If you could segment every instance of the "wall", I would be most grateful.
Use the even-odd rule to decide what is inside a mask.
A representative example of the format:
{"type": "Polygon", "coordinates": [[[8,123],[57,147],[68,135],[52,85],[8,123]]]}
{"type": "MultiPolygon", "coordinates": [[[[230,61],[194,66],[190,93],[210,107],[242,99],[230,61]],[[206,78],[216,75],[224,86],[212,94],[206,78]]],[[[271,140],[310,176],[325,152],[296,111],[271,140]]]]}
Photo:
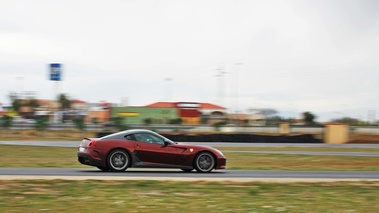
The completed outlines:
{"type": "Polygon", "coordinates": [[[178,112],[176,108],[156,108],[134,107],[112,107],[111,110],[111,117],[122,117],[123,119],[123,123],[126,124],[145,124],[145,119],[150,118],[153,120],[153,123],[167,123],[170,121],[169,120],[178,118],[178,112]]]}

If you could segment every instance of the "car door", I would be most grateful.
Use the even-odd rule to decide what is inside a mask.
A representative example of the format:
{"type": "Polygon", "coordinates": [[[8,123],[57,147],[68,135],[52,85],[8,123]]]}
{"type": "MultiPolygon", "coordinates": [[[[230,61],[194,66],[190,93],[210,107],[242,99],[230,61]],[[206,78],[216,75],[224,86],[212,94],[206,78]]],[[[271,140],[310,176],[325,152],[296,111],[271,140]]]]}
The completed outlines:
{"type": "Polygon", "coordinates": [[[170,146],[165,146],[164,139],[152,134],[148,133],[135,133],[135,137],[137,141],[135,145],[135,151],[137,155],[140,160],[147,164],[168,164],[173,165],[176,163],[178,155],[178,149],[170,146]]]}

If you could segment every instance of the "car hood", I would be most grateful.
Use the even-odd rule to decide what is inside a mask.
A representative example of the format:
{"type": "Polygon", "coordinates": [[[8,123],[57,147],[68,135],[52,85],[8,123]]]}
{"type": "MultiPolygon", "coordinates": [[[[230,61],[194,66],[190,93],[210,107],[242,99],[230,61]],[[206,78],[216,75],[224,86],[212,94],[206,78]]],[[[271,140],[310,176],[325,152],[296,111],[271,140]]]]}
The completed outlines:
{"type": "Polygon", "coordinates": [[[215,149],[209,146],[199,145],[193,145],[189,143],[177,143],[171,146],[173,146],[183,148],[195,148],[204,149],[208,150],[208,149],[212,150],[215,149]]]}

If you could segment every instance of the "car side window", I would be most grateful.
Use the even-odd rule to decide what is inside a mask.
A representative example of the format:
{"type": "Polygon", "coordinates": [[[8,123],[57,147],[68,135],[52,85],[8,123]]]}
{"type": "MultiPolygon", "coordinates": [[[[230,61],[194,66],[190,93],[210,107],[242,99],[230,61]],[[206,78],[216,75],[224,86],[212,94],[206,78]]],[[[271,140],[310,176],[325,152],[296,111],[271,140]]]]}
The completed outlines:
{"type": "Polygon", "coordinates": [[[138,133],[134,135],[136,136],[135,137],[137,141],[149,143],[155,144],[164,145],[164,140],[161,138],[151,134],[147,133],[138,133]]]}
{"type": "Polygon", "coordinates": [[[136,141],[136,140],[133,134],[129,134],[131,135],[127,135],[126,134],[125,139],[129,140],[133,140],[136,141]]]}
{"type": "Polygon", "coordinates": [[[154,135],[151,135],[152,139],[154,144],[164,145],[164,140],[161,138],[154,135]]]}

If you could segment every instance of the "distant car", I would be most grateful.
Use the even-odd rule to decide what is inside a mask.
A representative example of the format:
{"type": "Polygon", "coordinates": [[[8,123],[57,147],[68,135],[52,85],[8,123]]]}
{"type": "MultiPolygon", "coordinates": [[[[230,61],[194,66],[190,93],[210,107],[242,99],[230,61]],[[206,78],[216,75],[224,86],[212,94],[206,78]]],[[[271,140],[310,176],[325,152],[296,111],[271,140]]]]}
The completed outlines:
{"type": "Polygon", "coordinates": [[[117,172],[124,171],[129,167],[160,168],[178,168],[186,172],[190,172],[195,169],[198,172],[210,172],[214,169],[225,169],[226,163],[226,158],[220,151],[211,147],[178,143],[172,141],[159,134],[149,130],[139,129],[135,130],[127,130],[108,135],[100,138],[84,138],[79,146],[77,154],[79,162],[86,165],[95,166],[103,171],[113,171],[117,172]]]}

